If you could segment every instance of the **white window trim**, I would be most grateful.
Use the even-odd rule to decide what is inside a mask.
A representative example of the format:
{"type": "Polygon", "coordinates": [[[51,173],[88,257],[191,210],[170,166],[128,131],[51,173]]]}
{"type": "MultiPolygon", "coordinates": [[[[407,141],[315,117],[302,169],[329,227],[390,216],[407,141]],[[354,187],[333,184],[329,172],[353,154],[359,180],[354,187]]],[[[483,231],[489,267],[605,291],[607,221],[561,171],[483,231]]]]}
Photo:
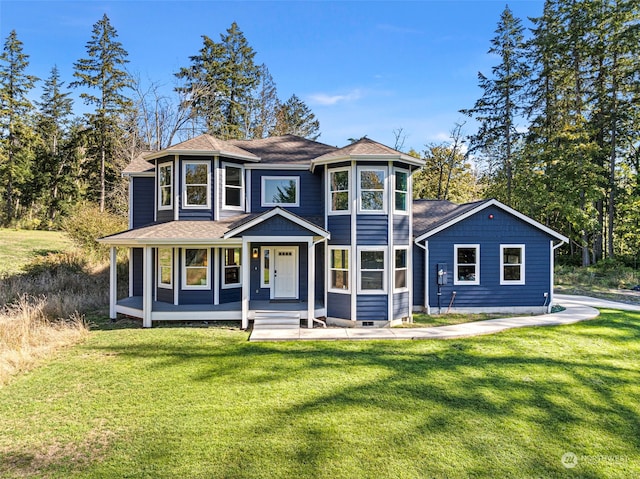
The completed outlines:
{"type": "Polygon", "coordinates": [[[328,276],[327,288],[328,292],[344,294],[349,294],[351,291],[351,276],[350,271],[353,266],[351,255],[351,250],[350,246],[330,245],[328,251],[328,269],[329,273],[328,276]],[[343,289],[333,288],[332,285],[331,272],[334,270],[345,271],[341,268],[333,268],[331,263],[332,251],[334,250],[343,250],[347,251],[348,268],[346,269],[349,288],[343,289]]]}
{"type": "Polygon", "coordinates": [[[173,210],[174,174],[173,169],[174,165],[172,161],[170,162],[166,162],[158,164],[158,210],[173,210]],[[168,186],[161,186],[161,176],[160,172],[163,167],[169,167],[171,170],[171,174],[169,175],[170,185],[168,185],[170,192],[169,197],[170,201],[168,205],[162,205],[162,189],[168,186]]]}
{"type": "MultiPolygon", "coordinates": [[[[361,246],[357,248],[357,276],[358,280],[357,289],[357,294],[370,294],[374,295],[379,294],[386,294],[387,290],[388,278],[387,247],[381,246],[361,246]],[[361,263],[361,253],[367,251],[379,251],[383,252],[383,270],[370,270],[373,271],[382,271],[383,275],[382,284],[383,288],[378,290],[362,290],[361,285],[362,272],[361,263]]],[[[370,271],[365,269],[364,271],[370,271]]]]}
{"type": "Polygon", "coordinates": [[[454,269],[453,273],[454,277],[454,285],[480,285],[480,244],[454,244],[454,269]],[[474,281],[466,281],[458,279],[458,256],[457,252],[459,248],[476,248],[476,276],[474,281]]]}
{"type": "Polygon", "coordinates": [[[231,163],[222,162],[221,166],[222,174],[222,209],[226,210],[230,210],[245,211],[245,170],[243,165],[231,163]],[[226,192],[227,185],[226,184],[226,166],[238,169],[240,170],[240,178],[241,184],[239,187],[235,185],[229,185],[230,188],[240,189],[240,206],[232,205],[227,205],[226,192]]]}
{"type": "MultiPolygon", "coordinates": [[[[525,285],[525,244],[500,244],[500,285],[525,285]],[[521,248],[521,261],[520,265],[521,271],[521,280],[505,280],[504,277],[504,248],[521,248]]],[[[512,265],[507,263],[506,265],[512,265]]]]}
{"type": "Polygon", "coordinates": [[[222,270],[221,285],[221,289],[230,289],[237,288],[242,286],[242,248],[238,246],[234,247],[228,247],[222,248],[222,257],[220,262],[222,270]],[[240,265],[225,265],[226,257],[226,249],[240,249],[240,265]],[[225,272],[226,268],[232,268],[236,268],[235,267],[239,268],[239,282],[235,283],[225,283],[225,272]]]}
{"type": "Polygon", "coordinates": [[[409,210],[411,207],[412,200],[411,185],[411,172],[408,170],[400,168],[393,168],[394,175],[393,194],[393,208],[395,214],[404,215],[409,215],[409,210]],[[398,171],[407,175],[407,188],[406,192],[400,190],[396,190],[395,178],[398,171]],[[398,210],[396,203],[396,193],[398,192],[406,193],[407,197],[406,204],[406,210],[398,210]]]}
{"type": "Polygon", "coordinates": [[[393,248],[393,257],[392,261],[393,277],[393,289],[394,293],[401,292],[405,292],[409,290],[409,246],[398,246],[393,248]],[[398,269],[404,269],[406,273],[405,276],[405,283],[406,283],[404,287],[397,288],[395,281],[395,274],[398,269]],[[406,253],[405,257],[406,263],[404,268],[396,268],[395,259],[396,252],[403,249],[406,253]]]}
{"type": "Polygon", "coordinates": [[[328,207],[327,208],[328,215],[346,215],[351,214],[352,194],[353,187],[352,176],[352,169],[349,167],[344,167],[340,168],[328,169],[327,180],[327,199],[326,199],[328,207]],[[346,191],[348,195],[348,208],[345,210],[332,210],[332,192],[342,192],[346,190],[341,190],[331,191],[331,173],[343,172],[341,171],[346,171],[348,175],[348,186],[346,191]]]}
{"type": "Polygon", "coordinates": [[[285,207],[299,207],[300,203],[300,176],[261,176],[261,206],[264,207],[280,206],[285,207]],[[278,180],[295,181],[296,185],[296,197],[294,203],[287,203],[267,202],[265,199],[265,182],[269,180],[278,180]]]}
{"type": "Polygon", "coordinates": [[[172,248],[158,248],[157,251],[157,258],[156,256],[157,264],[156,272],[157,278],[157,287],[167,289],[173,289],[173,258],[174,254],[172,248]],[[162,277],[161,273],[160,254],[160,250],[165,249],[171,251],[170,258],[170,264],[169,266],[171,271],[170,278],[171,278],[169,283],[162,283],[161,279],[162,277]]]}
{"type": "Polygon", "coordinates": [[[261,247],[260,258],[259,256],[260,264],[260,282],[261,288],[271,288],[271,284],[273,283],[272,279],[273,265],[273,250],[271,246],[267,247],[261,247]],[[269,282],[267,285],[264,281],[265,276],[264,275],[265,271],[264,264],[265,253],[269,251],[269,261],[270,259],[269,268],[269,276],[268,278],[269,282]]]}
{"type": "MultiPolygon", "coordinates": [[[[211,165],[210,161],[204,160],[186,160],[182,162],[182,207],[185,209],[211,209],[211,165]],[[187,192],[186,173],[187,165],[191,165],[194,164],[202,164],[206,165],[207,169],[206,198],[206,204],[202,205],[189,205],[187,202],[187,192]]],[[[201,186],[201,184],[196,184],[196,186],[201,186]]]]}
{"type": "MultiPolygon", "coordinates": [[[[387,214],[388,194],[388,184],[389,176],[387,167],[365,166],[357,167],[357,194],[358,214],[387,214]],[[361,171],[378,171],[383,172],[384,176],[383,187],[383,208],[380,210],[364,210],[362,207],[362,198],[361,177],[361,171]]],[[[380,191],[378,190],[364,190],[367,191],[380,191]]]]}
{"type": "Polygon", "coordinates": [[[182,290],[210,290],[211,279],[211,252],[210,248],[202,247],[194,247],[188,248],[184,247],[186,248],[182,248],[182,259],[181,272],[182,290]],[[207,281],[205,285],[187,285],[187,271],[188,267],[186,265],[186,250],[198,250],[203,249],[207,251],[207,281]]]}

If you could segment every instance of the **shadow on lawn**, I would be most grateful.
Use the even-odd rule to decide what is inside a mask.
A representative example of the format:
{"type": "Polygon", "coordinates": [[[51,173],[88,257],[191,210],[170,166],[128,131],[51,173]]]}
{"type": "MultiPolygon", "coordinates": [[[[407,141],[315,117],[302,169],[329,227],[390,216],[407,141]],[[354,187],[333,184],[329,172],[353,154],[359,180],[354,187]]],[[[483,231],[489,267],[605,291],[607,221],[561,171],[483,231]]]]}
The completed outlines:
{"type": "MultiPolygon", "coordinates": [[[[260,442],[247,445],[256,455],[227,456],[223,476],[260,477],[264,472],[259,452],[280,453],[291,475],[308,476],[327,475],[327,463],[344,454],[351,454],[355,463],[376,463],[381,471],[390,456],[398,460],[404,451],[414,458],[408,474],[484,476],[489,470],[493,476],[511,475],[515,469],[522,476],[549,477],[567,473],[559,460],[564,452],[572,451],[579,455],[617,454],[622,443],[637,451],[640,447],[640,417],[631,404],[640,398],[625,398],[618,393],[640,384],[637,364],[624,362],[627,347],[640,342],[640,315],[605,313],[596,321],[559,328],[534,328],[463,340],[437,341],[400,341],[248,343],[244,334],[236,336],[218,335],[211,327],[211,335],[194,342],[193,329],[175,328],[171,339],[147,331],[148,336],[132,345],[110,346],[109,351],[139,360],[143,367],[165,374],[170,370],[190,365],[185,383],[217,388],[232,384],[239,401],[247,401],[247,410],[256,415],[254,421],[239,424],[235,441],[246,446],[244,438],[261,438],[260,442]],[[352,428],[370,428],[372,440],[383,438],[388,448],[354,439],[352,428]],[[286,433],[296,437],[295,451],[279,450],[278,436],[286,433]],[[263,399],[259,400],[242,394],[264,384],[263,399]],[[273,387],[280,386],[287,396],[276,398],[273,387]],[[339,416],[345,423],[330,426],[331,418],[339,416]],[[618,443],[602,444],[613,435],[618,443]]],[[[580,478],[603,477],[597,463],[580,467],[580,478]]]]}

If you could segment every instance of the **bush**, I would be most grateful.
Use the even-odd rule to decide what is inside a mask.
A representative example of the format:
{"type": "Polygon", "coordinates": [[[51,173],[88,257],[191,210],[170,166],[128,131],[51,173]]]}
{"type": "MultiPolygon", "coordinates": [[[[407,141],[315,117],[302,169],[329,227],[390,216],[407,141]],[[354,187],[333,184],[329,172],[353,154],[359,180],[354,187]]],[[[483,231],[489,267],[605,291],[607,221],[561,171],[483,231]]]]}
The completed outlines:
{"type": "Polygon", "coordinates": [[[63,221],[63,229],[76,244],[85,252],[101,260],[105,260],[108,256],[109,247],[98,243],[96,239],[125,230],[127,227],[127,222],[125,218],[108,212],[101,212],[97,206],[93,205],[82,205],[71,215],[63,221]]]}

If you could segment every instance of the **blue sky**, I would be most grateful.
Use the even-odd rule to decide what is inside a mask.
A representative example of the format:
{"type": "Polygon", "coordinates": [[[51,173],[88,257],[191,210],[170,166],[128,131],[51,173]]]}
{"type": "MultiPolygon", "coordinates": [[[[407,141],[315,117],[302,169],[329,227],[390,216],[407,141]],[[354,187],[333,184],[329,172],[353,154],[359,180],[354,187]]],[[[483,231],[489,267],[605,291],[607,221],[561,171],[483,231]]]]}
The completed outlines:
{"type": "MultiPolygon", "coordinates": [[[[402,128],[406,136],[405,148],[423,149],[426,143],[446,140],[456,121],[468,120],[457,111],[471,106],[482,93],[477,86],[477,71],[488,73],[497,60],[487,54],[500,14],[507,4],[504,0],[356,2],[315,2],[261,1],[257,2],[179,1],[92,1],[78,2],[1,0],[0,5],[0,33],[3,43],[10,31],[15,29],[30,59],[30,73],[42,78],[48,77],[52,66],[56,63],[66,84],[73,80],[73,63],[86,55],[85,45],[90,38],[93,24],[106,12],[119,35],[119,39],[129,54],[129,69],[143,79],[164,83],[168,89],[174,84],[173,72],[189,64],[189,56],[197,54],[202,45],[202,34],[217,40],[235,20],[257,54],[255,60],[267,65],[277,85],[279,97],[284,100],[294,93],[304,100],[320,120],[322,142],[343,147],[349,138],[367,137],[394,146],[393,130],[402,128]]],[[[516,0],[508,3],[515,15],[529,27],[527,17],[541,16],[544,1],[516,0]]],[[[469,120],[464,130],[472,132],[474,125],[469,120]]],[[[77,104],[76,111],[85,111],[77,104]]]]}

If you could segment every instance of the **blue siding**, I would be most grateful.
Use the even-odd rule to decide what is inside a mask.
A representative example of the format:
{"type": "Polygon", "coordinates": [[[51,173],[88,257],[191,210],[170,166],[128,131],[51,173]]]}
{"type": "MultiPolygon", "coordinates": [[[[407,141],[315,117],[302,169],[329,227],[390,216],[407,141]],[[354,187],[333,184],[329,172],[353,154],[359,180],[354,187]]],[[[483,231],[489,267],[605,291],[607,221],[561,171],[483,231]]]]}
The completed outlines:
{"type": "Polygon", "coordinates": [[[345,319],[351,319],[351,295],[349,294],[332,293],[330,292],[327,297],[327,316],[330,317],[345,319]]]}
{"type": "Polygon", "coordinates": [[[154,222],[154,208],[155,178],[151,177],[133,177],[133,200],[132,223],[134,228],[140,227],[154,222]]]}
{"type": "Polygon", "coordinates": [[[357,321],[386,321],[388,316],[388,295],[358,295],[357,300],[357,321]]]}
{"type": "Polygon", "coordinates": [[[220,289],[219,299],[220,305],[225,303],[241,301],[242,291],[241,286],[236,288],[226,289],[220,289]]]}
{"type": "Polygon", "coordinates": [[[132,248],[133,256],[133,296],[143,296],[143,248],[132,248]]]}
{"type": "Polygon", "coordinates": [[[252,170],[251,175],[251,212],[261,212],[274,208],[270,206],[265,207],[261,206],[261,196],[262,176],[299,177],[299,207],[294,207],[282,206],[301,216],[324,216],[324,195],[322,189],[322,179],[320,174],[314,174],[309,171],[271,170],[252,170]]]}
{"type": "Polygon", "coordinates": [[[409,304],[409,292],[402,292],[400,293],[395,293],[393,296],[393,319],[399,319],[411,316],[410,315],[409,304]]]}
{"type": "Polygon", "coordinates": [[[313,233],[299,225],[281,216],[277,215],[269,219],[260,223],[255,226],[244,231],[240,236],[267,236],[271,237],[276,236],[311,236],[313,233]]]}
{"type": "Polygon", "coordinates": [[[448,267],[448,284],[442,287],[441,306],[447,308],[455,290],[454,307],[500,307],[523,306],[542,306],[545,302],[544,293],[550,293],[550,237],[545,233],[498,208],[490,207],[429,238],[430,270],[427,278],[430,282],[429,303],[432,307],[437,306],[437,287],[435,283],[435,269],[437,263],[446,263],[448,267]],[[454,285],[454,244],[480,244],[480,285],[454,285]],[[500,244],[525,244],[525,285],[500,285],[500,244]],[[493,214],[493,219],[489,219],[489,214],[493,214]]]}
{"type": "Polygon", "coordinates": [[[393,218],[394,225],[393,226],[393,233],[394,243],[397,245],[406,245],[410,244],[409,231],[410,231],[409,224],[410,215],[394,215],[393,218]]]}
{"type": "Polygon", "coordinates": [[[157,300],[160,301],[174,304],[172,303],[174,302],[173,289],[165,288],[161,288],[156,285],[157,291],[157,300]]]}
{"type": "Polygon", "coordinates": [[[388,215],[357,215],[357,245],[384,245],[388,244],[388,215]]]}
{"type": "Polygon", "coordinates": [[[425,251],[421,248],[415,245],[413,247],[413,267],[412,271],[413,281],[413,305],[424,306],[425,269],[425,251]]]}
{"type": "Polygon", "coordinates": [[[337,215],[335,216],[328,216],[328,228],[331,235],[329,242],[330,244],[341,245],[347,245],[351,244],[351,215],[337,215]]]}
{"type": "Polygon", "coordinates": [[[324,301],[325,276],[324,272],[325,268],[325,250],[324,245],[321,243],[315,246],[316,261],[315,270],[315,293],[314,291],[316,302],[320,300],[324,301]]]}

